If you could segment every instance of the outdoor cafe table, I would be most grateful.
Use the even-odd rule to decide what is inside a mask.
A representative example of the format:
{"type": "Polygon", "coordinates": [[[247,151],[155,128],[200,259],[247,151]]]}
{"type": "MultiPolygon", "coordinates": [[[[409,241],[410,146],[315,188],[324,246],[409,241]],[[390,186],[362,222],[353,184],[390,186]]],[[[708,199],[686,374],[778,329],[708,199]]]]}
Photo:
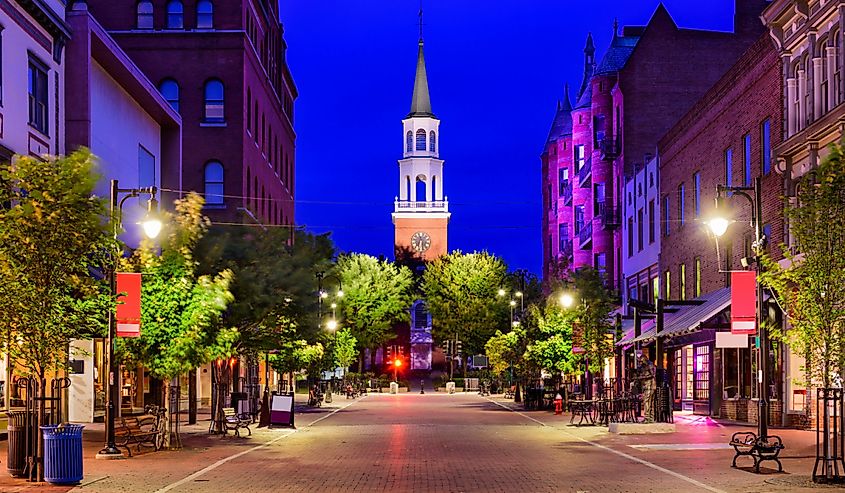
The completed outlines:
{"type": "Polygon", "coordinates": [[[572,414],[569,424],[573,424],[576,416],[580,417],[578,425],[582,425],[585,419],[592,425],[596,423],[593,416],[594,405],[598,401],[594,400],[583,400],[579,399],[570,401],[570,410],[572,414]]]}

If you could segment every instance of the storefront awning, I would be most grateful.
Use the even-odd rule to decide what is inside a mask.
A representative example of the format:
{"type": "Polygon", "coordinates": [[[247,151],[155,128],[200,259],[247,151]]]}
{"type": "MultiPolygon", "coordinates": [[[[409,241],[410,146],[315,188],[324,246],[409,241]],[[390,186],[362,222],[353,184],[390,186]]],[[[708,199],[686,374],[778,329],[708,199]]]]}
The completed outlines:
{"type": "MultiPolygon", "coordinates": [[[[729,286],[707,294],[696,299],[703,302],[699,305],[679,306],[676,312],[664,314],[664,326],[660,337],[674,337],[693,332],[699,329],[701,325],[711,319],[730,306],[731,300],[731,291],[729,286]]],[[[645,342],[655,340],[656,320],[643,321],[641,335],[628,342],[645,342]]]]}

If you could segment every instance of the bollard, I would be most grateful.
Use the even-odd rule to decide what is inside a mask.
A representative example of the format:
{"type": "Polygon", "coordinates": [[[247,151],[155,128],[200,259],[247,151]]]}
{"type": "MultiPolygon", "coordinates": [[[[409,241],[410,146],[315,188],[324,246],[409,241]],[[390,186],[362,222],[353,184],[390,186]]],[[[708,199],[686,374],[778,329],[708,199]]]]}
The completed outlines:
{"type": "Polygon", "coordinates": [[[424,381],[425,380],[421,379],[420,383],[421,391],[420,389],[420,394],[425,394],[424,387],[424,381]]]}

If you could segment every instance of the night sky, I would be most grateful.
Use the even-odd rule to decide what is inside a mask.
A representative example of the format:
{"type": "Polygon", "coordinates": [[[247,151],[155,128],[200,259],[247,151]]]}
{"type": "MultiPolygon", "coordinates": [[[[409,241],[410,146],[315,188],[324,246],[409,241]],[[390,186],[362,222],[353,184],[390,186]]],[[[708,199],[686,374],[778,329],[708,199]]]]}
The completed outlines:
{"type": "MultiPolygon", "coordinates": [[[[512,269],[523,268],[539,273],[542,266],[540,156],[565,81],[578,88],[581,78],[586,33],[593,32],[599,60],[610,40],[614,16],[621,25],[644,25],[658,5],[658,1],[476,0],[425,0],[424,18],[426,63],[433,111],[441,121],[440,157],[445,160],[443,183],[452,214],[449,233],[449,250],[486,250],[503,257],[512,269]]],[[[281,0],[281,16],[288,45],[288,62],[300,93],[294,110],[297,136],[296,222],[315,232],[331,231],[339,249],[392,257],[393,231],[390,214],[398,191],[398,161],[402,155],[402,120],[410,108],[417,49],[419,1],[413,0],[281,0]]],[[[664,2],[678,26],[726,31],[732,30],[733,0],[702,2],[671,0],[664,2]]]]}

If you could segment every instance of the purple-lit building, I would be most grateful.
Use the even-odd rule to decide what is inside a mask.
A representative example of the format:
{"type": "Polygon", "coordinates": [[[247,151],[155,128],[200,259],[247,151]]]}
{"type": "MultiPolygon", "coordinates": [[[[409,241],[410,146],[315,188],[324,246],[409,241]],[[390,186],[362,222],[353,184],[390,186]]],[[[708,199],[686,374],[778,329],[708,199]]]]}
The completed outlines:
{"type": "Polygon", "coordinates": [[[591,266],[606,274],[608,287],[620,294],[624,292],[622,219],[626,205],[622,199],[626,178],[653,158],[658,140],[722,75],[764,29],[758,16],[768,2],[764,0],[737,0],[733,33],[679,28],[663,5],[659,5],[646,26],[614,26],[609,47],[598,59],[592,35],[588,36],[584,54],[583,78],[571,109],[568,98],[559,106],[542,155],[544,208],[543,215],[544,277],[547,281],[570,269],[591,266]]]}

